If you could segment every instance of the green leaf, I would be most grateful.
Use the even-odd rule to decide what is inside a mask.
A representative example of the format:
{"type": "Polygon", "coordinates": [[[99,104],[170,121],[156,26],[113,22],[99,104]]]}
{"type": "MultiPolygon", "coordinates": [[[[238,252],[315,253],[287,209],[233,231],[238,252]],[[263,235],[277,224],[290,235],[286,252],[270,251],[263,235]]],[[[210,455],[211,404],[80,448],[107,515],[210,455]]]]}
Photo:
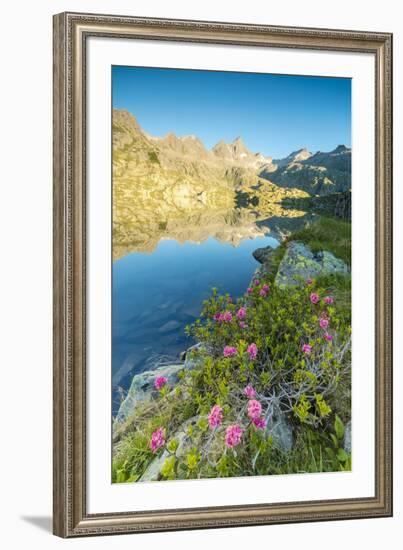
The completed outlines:
{"type": "Polygon", "coordinates": [[[118,471],[117,469],[116,481],[117,483],[121,483],[125,482],[126,478],[126,473],[124,469],[119,469],[118,471]]]}
{"type": "Polygon", "coordinates": [[[336,456],[340,462],[346,462],[348,459],[348,455],[344,449],[343,448],[339,448],[339,449],[336,456]]]}
{"type": "Polygon", "coordinates": [[[342,440],[344,436],[344,425],[342,421],[338,415],[336,415],[334,426],[336,435],[339,440],[342,440]]]}
{"type": "Polygon", "coordinates": [[[194,470],[197,466],[199,460],[199,456],[198,455],[193,453],[189,453],[186,458],[187,462],[187,468],[190,470],[194,470]]]}
{"type": "Polygon", "coordinates": [[[168,451],[173,454],[174,453],[175,453],[177,449],[179,444],[177,440],[176,439],[172,439],[168,444],[167,447],[168,451]]]}
{"type": "Polygon", "coordinates": [[[338,447],[339,443],[339,442],[336,436],[332,433],[330,435],[332,440],[335,447],[338,447]]]}
{"type": "Polygon", "coordinates": [[[198,421],[198,426],[202,432],[204,432],[208,430],[209,424],[208,426],[208,421],[205,419],[203,418],[198,421]]]}
{"type": "Polygon", "coordinates": [[[174,470],[176,462],[176,459],[174,455],[172,455],[165,460],[163,465],[161,471],[162,476],[167,479],[173,479],[175,475],[175,470],[174,470]]]}

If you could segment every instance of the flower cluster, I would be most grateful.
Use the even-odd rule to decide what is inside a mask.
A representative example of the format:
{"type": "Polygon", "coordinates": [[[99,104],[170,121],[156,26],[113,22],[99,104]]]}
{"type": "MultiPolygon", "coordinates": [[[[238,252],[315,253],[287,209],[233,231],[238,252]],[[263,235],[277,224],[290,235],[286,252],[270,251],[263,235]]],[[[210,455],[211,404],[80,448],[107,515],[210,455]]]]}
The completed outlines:
{"type": "Polygon", "coordinates": [[[260,402],[255,399],[250,399],[248,403],[247,410],[248,417],[249,417],[256,428],[263,430],[266,428],[266,420],[262,416],[262,406],[260,402]]]}
{"type": "Polygon", "coordinates": [[[320,328],[325,329],[329,326],[329,321],[326,317],[322,316],[319,320],[319,324],[320,328]]]}
{"type": "Polygon", "coordinates": [[[256,358],[258,354],[258,349],[256,344],[255,343],[251,343],[248,347],[247,349],[247,353],[248,353],[250,359],[252,360],[256,359],[256,358]]]}
{"type": "Polygon", "coordinates": [[[267,423],[266,421],[263,417],[257,417],[259,418],[254,418],[253,417],[252,422],[258,429],[265,430],[266,428],[267,423]]]}
{"type": "Polygon", "coordinates": [[[268,293],[269,289],[269,286],[266,284],[264,284],[261,289],[260,288],[259,295],[262,297],[266,297],[268,293]]]}
{"type": "Polygon", "coordinates": [[[236,314],[238,320],[243,321],[246,317],[246,308],[242,307],[240,307],[236,314]]]}
{"type": "Polygon", "coordinates": [[[221,313],[216,313],[214,316],[214,320],[221,323],[227,323],[231,322],[233,317],[231,312],[230,311],[226,311],[221,313]]]}
{"type": "Polygon", "coordinates": [[[310,295],[310,300],[312,304],[316,304],[318,303],[320,299],[318,294],[314,292],[313,291],[310,295]]]}
{"type": "Polygon", "coordinates": [[[302,348],[303,353],[308,354],[310,354],[312,351],[312,346],[309,344],[304,344],[303,343],[302,348]]]}
{"type": "Polygon", "coordinates": [[[152,433],[150,444],[151,451],[154,453],[165,444],[165,430],[162,426],[152,433]]]}
{"type": "Polygon", "coordinates": [[[154,382],[154,386],[157,390],[161,390],[166,384],[167,382],[167,378],[163,376],[159,376],[158,378],[157,376],[154,382]]]}
{"type": "Polygon", "coordinates": [[[243,433],[243,428],[242,428],[237,424],[233,424],[235,425],[229,425],[226,430],[225,439],[225,443],[228,448],[232,448],[238,445],[241,441],[241,440],[243,433]]]}
{"type": "Polygon", "coordinates": [[[208,418],[209,425],[211,429],[218,427],[222,422],[223,413],[222,412],[222,408],[218,405],[214,405],[211,410],[209,415],[208,418]]]}
{"type": "Polygon", "coordinates": [[[223,356],[226,357],[231,357],[237,354],[237,348],[232,346],[225,346],[223,350],[223,356]]]}
{"type": "Polygon", "coordinates": [[[254,388],[250,385],[249,385],[244,388],[244,395],[250,399],[254,398],[256,394],[256,392],[254,388]]]}
{"type": "Polygon", "coordinates": [[[248,406],[247,409],[249,418],[254,419],[260,417],[262,412],[262,407],[259,401],[253,399],[248,402],[248,406]]]}

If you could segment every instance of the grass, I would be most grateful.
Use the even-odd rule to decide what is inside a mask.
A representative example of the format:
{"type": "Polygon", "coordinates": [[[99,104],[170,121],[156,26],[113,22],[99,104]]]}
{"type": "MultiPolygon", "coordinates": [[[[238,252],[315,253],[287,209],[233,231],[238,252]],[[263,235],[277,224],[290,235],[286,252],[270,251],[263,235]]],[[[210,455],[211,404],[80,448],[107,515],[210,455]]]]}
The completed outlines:
{"type": "Polygon", "coordinates": [[[286,241],[294,240],[303,242],[310,247],[313,252],[318,252],[324,250],[330,251],[338,258],[342,259],[347,265],[351,266],[351,223],[336,218],[328,217],[320,217],[319,219],[300,230],[292,234],[286,241]]]}

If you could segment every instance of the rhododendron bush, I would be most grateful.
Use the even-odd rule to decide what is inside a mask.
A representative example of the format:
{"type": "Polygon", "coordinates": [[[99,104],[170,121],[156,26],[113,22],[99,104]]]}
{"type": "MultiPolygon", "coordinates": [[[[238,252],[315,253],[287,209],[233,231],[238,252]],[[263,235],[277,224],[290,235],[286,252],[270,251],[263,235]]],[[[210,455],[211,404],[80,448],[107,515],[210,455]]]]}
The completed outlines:
{"type": "Polygon", "coordinates": [[[180,381],[171,387],[165,380],[157,379],[154,387],[163,389],[147,411],[133,419],[132,434],[121,445],[138,449],[130,453],[123,453],[127,463],[117,460],[114,474],[117,481],[138,480],[155,457],[165,456],[159,479],[166,479],[294,473],[306,471],[331,471],[350,468],[350,458],[341,445],[345,424],[350,418],[351,332],[349,276],[333,275],[283,288],[276,287],[269,277],[254,281],[241,298],[235,300],[213,289],[212,296],[204,303],[200,318],[186,330],[199,345],[190,355],[197,368],[183,372],[180,381]],[[282,448],[271,429],[280,416],[293,433],[293,448],[287,452],[282,448]],[[187,445],[182,444],[177,430],[184,430],[187,445]]]}

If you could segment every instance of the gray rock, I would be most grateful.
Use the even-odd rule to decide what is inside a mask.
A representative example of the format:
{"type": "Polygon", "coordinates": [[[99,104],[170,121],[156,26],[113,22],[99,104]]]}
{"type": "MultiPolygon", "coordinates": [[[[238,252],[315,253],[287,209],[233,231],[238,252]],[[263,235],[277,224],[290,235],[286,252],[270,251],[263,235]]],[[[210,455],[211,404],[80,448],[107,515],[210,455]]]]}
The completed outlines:
{"type": "Polygon", "coordinates": [[[261,248],[256,249],[252,254],[255,259],[260,263],[262,264],[266,263],[269,259],[274,249],[272,247],[268,246],[267,247],[261,248]]]}
{"type": "Polygon", "coordinates": [[[348,453],[351,453],[352,446],[351,439],[351,421],[350,421],[346,424],[345,429],[343,442],[343,446],[344,450],[348,453]]]}
{"type": "Polygon", "coordinates": [[[164,450],[162,454],[154,459],[149,465],[146,470],[138,481],[140,482],[157,481],[160,477],[161,471],[165,461],[170,455],[168,451],[164,450]]]}
{"type": "Polygon", "coordinates": [[[278,406],[274,405],[272,413],[267,420],[267,433],[273,437],[274,444],[284,453],[289,453],[292,449],[294,441],[292,427],[287,421],[284,414],[281,411],[278,406]]]}
{"type": "Polygon", "coordinates": [[[190,347],[186,350],[182,351],[179,356],[181,361],[185,361],[186,360],[189,362],[191,362],[189,355],[192,351],[194,351],[202,349],[202,347],[200,343],[197,343],[190,347]]]}
{"type": "Polygon", "coordinates": [[[279,266],[275,280],[275,285],[282,286],[295,285],[308,278],[314,278],[320,275],[326,275],[334,273],[343,273],[347,274],[349,270],[348,266],[340,259],[336,258],[331,252],[324,251],[313,253],[308,246],[300,242],[292,241],[289,245],[279,266]]]}
{"type": "Polygon", "coordinates": [[[167,378],[167,385],[174,386],[179,380],[178,374],[184,370],[190,370],[195,367],[195,362],[186,359],[186,361],[160,366],[154,369],[143,372],[134,376],[132,380],[130,388],[125,398],[121,404],[117,415],[114,422],[114,430],[123,422],[134,413],[139,404],[147,402],[158,397],[159,393],[154,386],[155,378],[162,376],[167,378]]]}

